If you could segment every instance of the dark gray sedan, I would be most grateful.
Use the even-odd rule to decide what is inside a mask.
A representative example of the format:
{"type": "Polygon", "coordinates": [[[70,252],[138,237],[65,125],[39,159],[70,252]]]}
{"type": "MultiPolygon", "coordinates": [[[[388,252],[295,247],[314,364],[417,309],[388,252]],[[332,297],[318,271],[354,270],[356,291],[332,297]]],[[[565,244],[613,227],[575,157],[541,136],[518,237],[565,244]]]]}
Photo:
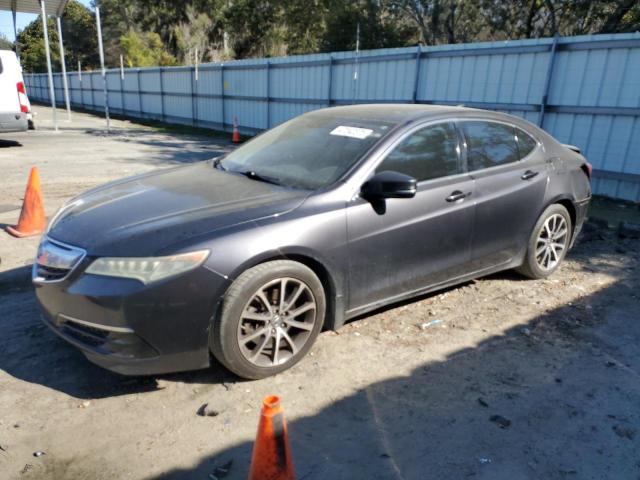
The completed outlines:
{"type": "Polygon", "coordinates": [[[582,226],[590,196],[591,167],[576,148],[562,145],[542,130],[521,119],[504,114],[458,107],[403,105],[364,105],[326,109],[304,114],[257,137],[226,156],[211,161],[124,179],[89,191],[67,203],[51,221],[34,265],[33,279],[46,324],[100,366],[125,374],[151,374],[208,367],[214,358],[241,377],[256,379],[272,375],[291,367],[307,353],[322,328],[338,329],[346,320],[391,303],[512,267],[530,278],[543,278],[556,271],[582,226]]]}

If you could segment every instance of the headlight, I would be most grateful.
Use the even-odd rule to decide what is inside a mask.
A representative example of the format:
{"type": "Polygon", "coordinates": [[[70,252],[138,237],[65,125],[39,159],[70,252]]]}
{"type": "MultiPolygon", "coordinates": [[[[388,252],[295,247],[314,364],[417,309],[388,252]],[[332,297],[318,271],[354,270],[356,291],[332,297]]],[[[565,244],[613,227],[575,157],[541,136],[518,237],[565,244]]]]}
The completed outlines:
{"type": "Polygon", "coordinates": [[[87,268],[86,273],[98,275],[136,279],[146,284],[181,274],[196,268],[204,262],[210,253],[207,249],[183,254],[159,257],[142,257],[138,258],[124,257],[105,257],[97,259],[87,268]]]}

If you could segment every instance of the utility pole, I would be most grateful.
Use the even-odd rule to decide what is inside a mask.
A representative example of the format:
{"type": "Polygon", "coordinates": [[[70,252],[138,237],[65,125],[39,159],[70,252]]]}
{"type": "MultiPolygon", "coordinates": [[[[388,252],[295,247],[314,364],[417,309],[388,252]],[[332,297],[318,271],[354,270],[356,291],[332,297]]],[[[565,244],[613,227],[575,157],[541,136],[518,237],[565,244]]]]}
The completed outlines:
{"type": "Polygon", "coordinates": [[[103,80],[104,100],[104,104],[105,114],[107,125],[107,131],[110,132],[110,121],[108,101],[108,91],[104,58],[104,54],[102,38],[101,25],[99,6],[96,1],[95,11],[96,9],[96,20],[100,59],[102,76],[103,80]]]}

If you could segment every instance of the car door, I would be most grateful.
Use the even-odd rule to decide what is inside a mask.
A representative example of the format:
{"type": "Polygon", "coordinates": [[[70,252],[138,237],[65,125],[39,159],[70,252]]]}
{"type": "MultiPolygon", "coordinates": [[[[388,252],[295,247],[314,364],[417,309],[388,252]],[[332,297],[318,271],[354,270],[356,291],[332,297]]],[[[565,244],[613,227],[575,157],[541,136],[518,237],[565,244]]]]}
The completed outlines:
{"type": "Polygon", "coordinates": [[[541,211],[548,178],[548,170],[543,150],[534,138],[519,128],[505,123],[472,120],[457,123],[463,135],[468,170],[475,182],[474,192],[476,205],[474,232],[471,250],[472,268],[477,271],[508,263],[521,252],[526,245],[532,229],[541,211]]]}
{"type": "Polygon", "coordinates": [[[349,269],[350,311],[355,310],[442,282],[458,275],[466,269],[470,256],[470,243],[473,220],[473,180],[464,172],[460,152],[460,138],[453,122],[443,122],[414,128],[398,141],[376,167],[376,172],[395,171],[412,176],[418,181],[417,192],[413,198],[398,198],[372,201],[356,196],[347,206],[347,226],[349,242],[349,269]]]}

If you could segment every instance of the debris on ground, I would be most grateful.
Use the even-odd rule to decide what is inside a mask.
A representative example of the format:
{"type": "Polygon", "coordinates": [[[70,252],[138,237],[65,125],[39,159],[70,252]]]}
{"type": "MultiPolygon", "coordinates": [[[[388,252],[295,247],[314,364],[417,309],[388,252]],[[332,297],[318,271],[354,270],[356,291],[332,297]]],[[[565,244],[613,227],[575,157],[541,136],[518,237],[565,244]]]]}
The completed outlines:
{"type": "Polygon", "coordinates": [[[205,403],[197,410],[197,414],[198,416],[209,417],[215,417],[221,414],[224,410],[223,408],[215,408],[211,405],[209,403],[205,403]]]}
{"type": "Polygon", "coordinates": [[[35,451],[33,454],[34,457],[40,457],[46,455],[46,453],[42,451],[35,451]]]}
{"type": "Polygon", "coordinates": [[[507,428],[511,425],[511,421],[500,415],[493,415],[488,419],[492,422],[497,424],[500,428],[505,429],[507,428]]]}
{"type": "Polygon", "coordinates": [[[433,320],[428,322],[421,323],[418,327],[422,330],[428,329],[427,328],[441,324],[443,321],[438,319],[437,320],[433,320]]]}

